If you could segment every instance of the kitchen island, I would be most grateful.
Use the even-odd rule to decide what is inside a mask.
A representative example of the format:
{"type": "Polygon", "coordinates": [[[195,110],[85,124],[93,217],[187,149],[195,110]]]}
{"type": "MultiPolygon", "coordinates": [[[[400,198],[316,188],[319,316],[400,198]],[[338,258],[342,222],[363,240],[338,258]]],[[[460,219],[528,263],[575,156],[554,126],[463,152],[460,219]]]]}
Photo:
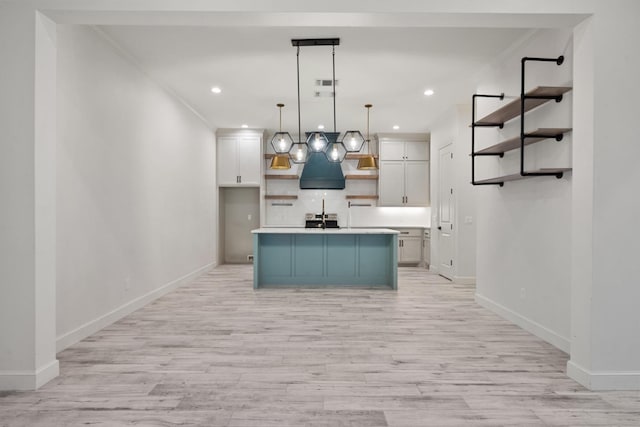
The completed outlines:
{"type": "Polygon", "coordinates": [[[328,229],[284,228],[273,228],[253,229],[253,246],[254,288],[277,287],[321,287],[325,286],[366,287],[397,289],[397,246],[398,232],[390,229],[362,228],[328,229]]]}

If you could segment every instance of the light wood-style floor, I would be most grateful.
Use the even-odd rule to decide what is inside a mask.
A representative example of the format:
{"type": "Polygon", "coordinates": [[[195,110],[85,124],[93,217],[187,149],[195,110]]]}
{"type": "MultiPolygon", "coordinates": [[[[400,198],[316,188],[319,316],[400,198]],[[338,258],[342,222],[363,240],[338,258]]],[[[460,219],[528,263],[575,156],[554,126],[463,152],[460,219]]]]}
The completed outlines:
{"type": "Polygon", "coordinates": [[[591,393],[564,375],[567,355],[474,303],[472,286],[458,286],[418,268],[400,268],[399,291],[355,289],[276,289],[253,291],[251,266],[221,266],[195,282],[164,297],[59,354],[62,374],[37,392],[0,394],[0,426],[134,425],[139,426],[395,426],[538,425],[607,426],[640,426],[640,392],[591,393]]]}

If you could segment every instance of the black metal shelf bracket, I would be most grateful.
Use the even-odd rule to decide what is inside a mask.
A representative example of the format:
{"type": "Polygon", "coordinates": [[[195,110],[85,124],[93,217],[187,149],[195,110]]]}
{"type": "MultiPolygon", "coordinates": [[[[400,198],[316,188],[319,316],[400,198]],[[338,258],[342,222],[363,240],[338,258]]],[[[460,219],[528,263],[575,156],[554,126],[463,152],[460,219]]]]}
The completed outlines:
{"type": "Polygon", "coordinates": [[[562,141],[564,136],[563,133],[547,133],[539,132],[535,134],[530,134],[526,133],[522,136],[526,139],[529,138],[554,138],[557,142],[562,141]]]}
{"type": "Polygon", "coordinates": [[[476,123],[476,98],[496,98],[504,101],[505,96],[503,92],[499,95],[485,94],[476,94],[472,95],[472,113],[471,136],[472,144],[471,151],[472,175],[472,185],[499,185],[501,188],[504,184],[504,182],[487,183],[478,183],[475,179],[475,160],[476,156],[499,156],[501,159],[504,155],[504,153],[476,153],[475,148],[475,131],[476,127],[497,127],[502,129],[505,123],[476,123]]]}
{"type": "MultiPolygon", "coordinates": [[[[559,179],[563,177],[563,172],[529,172],[525,171],[525,138],[534,137],[525,133],[525,103],[526,99],[552,99],[560,103],[564,97],[562,95],[544,96],[525,95],[526,62],[553,62],[558,66],[562,65],[565,57],[561,55],[555,58],[525,57],[521,58],[521,89],[520,104],[521,108],[520,121],[520,176],[554,176],[559,179]]],[[[556,134],[552,135],[558,142],[563,138],[562,134],[556,134]]]]}

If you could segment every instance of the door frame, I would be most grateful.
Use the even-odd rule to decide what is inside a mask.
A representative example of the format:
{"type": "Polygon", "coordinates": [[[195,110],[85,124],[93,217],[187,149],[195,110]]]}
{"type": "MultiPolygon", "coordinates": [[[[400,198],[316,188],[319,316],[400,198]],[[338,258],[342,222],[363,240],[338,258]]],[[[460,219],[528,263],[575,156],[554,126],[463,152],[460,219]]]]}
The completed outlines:
{"type": "MultiPolygon", "coordinates": [[[[444,268],[445,264],[443,264],[444,256],[446,251],[443,237],[442,208],[444,198],[441,196],[444,194],[443,183],[444,162],[442,162],[443,154],[448,153],[453,160],[453,151],[454,144],[451,142],[438,149],[438,181],[437,188],[438,194],[437,213],[437,239],[438,251],[437,270],[438,274],[450,280],[454,280],[456,268],[455,252],[455,243],[456,245],[455,234],[456,230],[455,225],[455,217],[456,195],[454,189],[454,177],[453,170],[449,171],[450,175],[449,185],[447,189],[449,193],[447,197],[450,201],[449,209],[450,227],[449,236],[450,253],[446,258],[450,259],[451,265],[444,268]]],[[[448,165],[453,168],[453,161],[448,165]]]]}

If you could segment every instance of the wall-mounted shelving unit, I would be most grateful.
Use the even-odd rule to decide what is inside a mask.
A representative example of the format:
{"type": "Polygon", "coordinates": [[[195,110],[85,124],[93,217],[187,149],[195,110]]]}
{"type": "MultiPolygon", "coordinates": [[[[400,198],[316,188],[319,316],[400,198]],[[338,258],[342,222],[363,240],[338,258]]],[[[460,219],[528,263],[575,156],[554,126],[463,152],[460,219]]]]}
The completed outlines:
{"type": "Polygon", "coordinates": [[[523,179],[538,176],[554,176],[561,179],[565,172],[571,171],[571,168],[544,168],[533,170],[525,170],[525,147],[532,144],[551,138],[561,141],[566,133],[571,131],[571,128],[540,128],[531,132],[525,132],[525,113],[530,111],[550,101],[561,102],[564,94],[573,89],[567,86],[540,86],[525,93],[525,81],[526,63],[531,61],[538,62],[555,62],[559,67],[564,61],[564,57],[560,56],[556,58],[543,58],[523,57],[521,61],[521,93],[519,99],[514,100],[480,119],[476,120],[476,99],[481,98],[496,98],[504,101],[504,94],[497,95],[487,94],[473,94],[472,99],[472,149],[471,153],[472,161],[472,185],[496,185],[503,186],[505,182],[523,179]],[[520,173],[480,180],[475,180],[475,163],[476,157],[487,156],[496,156],[503,157],[506,152],[520,148],[520,173]],[[505,123],[520,116],[520,135],[480,150],[475,151],[475,134],[476,128],[485,127],[503,128],[505,123]]]}
{"type": "Polygon", "coordinates": [[[376,174],[347,174],[346,176],[345,174],[345,179],[350,180],[378,180],[379,176],[376,174]]]}
{"type": "Polygon", "coordinates": [[[265,174],[265,179],[270,180],[298,180],[299,176],[298,175],[288,174],[265,174]]]}
{"type": "Polygon", "coordinates": [[[345,198],[349,200],[378,200],[379,196],[375,195],[346,195],[345,198]]]}
{"type": "Polygon", "coordinates": [[[297,200],[299,196],[295,195],[275,195],[269,194],[264,196],[266,200],[297,200]]]}
{"type": "MultiPolygon", "coordinates": [[[[351,153],[347,153],[345,159],[348,160],[361,160],[359,159],[370,157],[370,155],[369,154],[351,153]]],[[[378,159],[378,155],[373,155],[374,159],[378,159]]]]}

